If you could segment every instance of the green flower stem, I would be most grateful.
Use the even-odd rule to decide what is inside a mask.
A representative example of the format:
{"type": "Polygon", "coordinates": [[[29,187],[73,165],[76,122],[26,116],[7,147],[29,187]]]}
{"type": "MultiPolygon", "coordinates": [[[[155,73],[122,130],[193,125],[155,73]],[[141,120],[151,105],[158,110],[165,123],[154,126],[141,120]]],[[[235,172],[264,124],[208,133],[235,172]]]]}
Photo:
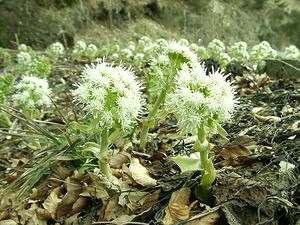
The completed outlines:
{"type": "Polygon", "coordinates": [[[199,151],[200,152],[200,156],[201,166],[203,170],[203,173],[205,173],[205,170],[208,159],[208,147],[206,143],[204,142],[207,142],[206,139],[204,123],[201,123],[200,127],[198,128],[198,132],[197,134],[199,143],[196,147],[198,152],[199,151]]]}
{"type": "Polygon", "coordinates": [[[195,149],[197,152],[198,150],[200,154],[201,170],[202,168],[201,175],[202,175],[201,184],[203,186],[210,186],[214,180],[215,178],[215,170],[211,160],[208,159],[208,143],[206,139],[205,128],[204,123],[202,123],[198,129],[198,135],[197,133],[198,139],[198,143],[195,144],[195,149]]]}
{"type": "Polygon", "coordinates": [[[110,168],[109,169],[109,164],[107,156],[108,147],[109,143],[108,136],[108,128],[104,128],[101,133],[101,137],[100,154],[100,158],[98,162],[99,164],[99,168],[102,174],[106,176],[108,179],[111,175],[110,168]]]}
{"type": "Polygon", "coordinates": [[[105,157],[108,150],[108,129],[106,128],[104,128],[101,133],[101,140],[100,155],[105,157]]]}
{"type": "Polygon", "coordinates": [[[150,128],[151,122],[152,118],[153,119],[159,108],[164,101],[166,96],[167,90],[169,88],[165,87],[161,92],[154,105],[152,109],[149,113],[147,117],[143,122],[143,123],[140,140],[140,145],[141,149],[145,150],[146,145],[147,141],[147,135],[150,128]]]}

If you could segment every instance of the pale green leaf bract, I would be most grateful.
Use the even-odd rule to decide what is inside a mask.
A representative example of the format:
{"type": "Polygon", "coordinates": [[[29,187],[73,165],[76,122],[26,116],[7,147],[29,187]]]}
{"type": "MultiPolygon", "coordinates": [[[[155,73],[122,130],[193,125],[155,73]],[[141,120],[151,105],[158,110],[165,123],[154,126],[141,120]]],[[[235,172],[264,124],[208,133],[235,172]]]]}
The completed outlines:
{"type": "Polygon", "coordinates": [[[193,153],[190,157],[186,156],[178,156],[170,158],[180,167],[180,168],[182,172],[189,172],[202,170],[201,169],[200,161],[200,157],[199,153],[193,153]]]}

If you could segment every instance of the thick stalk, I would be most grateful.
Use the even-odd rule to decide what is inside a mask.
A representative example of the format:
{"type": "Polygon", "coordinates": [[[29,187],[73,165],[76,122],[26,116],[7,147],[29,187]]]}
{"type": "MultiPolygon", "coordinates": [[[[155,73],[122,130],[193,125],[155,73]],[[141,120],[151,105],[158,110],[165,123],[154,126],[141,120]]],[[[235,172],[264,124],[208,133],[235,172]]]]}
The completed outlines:
{"type": "Polygon", "coordinates": [[[143,124],[140,139],[140,145],[141,149],[145,150],[146,145],[147,141],[147,135],[150,128],[150,123],[152,119],[153,119],[159,108],[164,101],[166,96],[167,90],[167,88],[164,88],[161,92],[159,96],[156,100],[156,101],[153,107],[149,113],[147,117],[143,122],[143,124]]]}
{"type": "Polygon", "coordinates": [[[107,154],[109,142],[108,139],[108,129],[106,128],[104,128],[101,133],[101,137],[100,154],[101,159],[98,161],[100,170],[102,174],[106,176],[108,179],[110,176],[110,169],[108,163],[107,154]]]}
{"type": "Polygon", "coordinates": [[[200,143],[200,147],[201,146],[199,150],[200,150],[200,156],[201,166],[203,170],[202,171],[202,175],[206,174],[205,173],[206,166],[208,161],[208,147],[205,142],[207,142],[205,132],[205,128],[204,123],[201,123],[200,127],[198,129],[198,134],[197,132],[198,139],[200,143]]]}
{"type": "Polygon", "coordinates": [[[100,154],[101,156],[105,156],[108,150],[108,129],[106,128],[104,128],[101,133],[101,141],[100,154]]]}

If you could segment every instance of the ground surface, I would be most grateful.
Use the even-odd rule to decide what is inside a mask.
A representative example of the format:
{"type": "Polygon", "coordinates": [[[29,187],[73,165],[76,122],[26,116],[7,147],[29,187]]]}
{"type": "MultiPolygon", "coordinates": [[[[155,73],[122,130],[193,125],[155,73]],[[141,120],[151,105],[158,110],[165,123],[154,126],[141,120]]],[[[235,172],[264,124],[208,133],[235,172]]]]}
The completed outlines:
{"type": "MultiPolygon", "coordinates": [[[[125,224],[144,224],[228,224],[232,225],[267,224],[299,224],[300,212],[300,180],[299,175],[300,147],[300,77],[294,74],[282,74],[280,65],[274,74],[258,74],[246,68],[230,68],[231,78],[236,85],[240,103],[232,121],[224,126],[229,134],[228,141],[213,135],[209,141],[215,145],[211,152],[217,171],[217,177],[210,194],[212,198],[206,203],[198,201],[194,193],[199,180],[199,173],[182,174],[177,166],[168,157],[178,153],[189,152],[193,143],[193,138],[177,139],[172,136],[176,129],[176,121],[171,117],[157,124],[151,131],[151,141],[145,154],[139,152],[138,144],[127,139],[117,140],[113,146],[114,151],[119,153],[111,160],[110,165],[119,181],[117,190],[112,184],[106,184],[95,167],[93,159],[84,164],[82,159],[88,155],[81,155],[72,149],[84,142],[84,136],[80,136],[60,145],[43,145],[44,149],[39,149],[39,142],[31,136],[34,131],[18,120],[16,128],[29,131],[21,136],[0,135],[0,224],[125,224]],[[146,168],[147,172],[142,173],[143,179],[133,174],[146,168]],[[148,185],[153,181],[149,177],[156,180],[156,186],[148,185]],[[286,170],[290,164],[296,166],[292,169],[286,170]]],[[[130,1],[126,4],[104,5],[103,1],[89,0],[89,5],[83,4],[59,5],[59,1],[42,1],[38,4],[31,1],[23,1],[17,5],[15,1],[0,1],[1,46],[16,48],[17,40],[41,49],[58,39],[71,47],[75,40],[83,39],[99,44],[114,40],[122,43],[147,35],[155,38],[164,37],[169,39],[184,37],[195,43],[200,37],[205,45],[214,38],[219,38],[228,43],[238,40],[244,40],[254,44],[265,38],[278,47],[290,44],[299,44],[299,16],[295,1],[284,1],[286,5],[274,5],[267,1],[209,1],[208,5],[200,1],[181,1],[171,5],[164,1],[143,1],[135,5],[130,1]],[[200,14],[195,8],[203,10],[200,14]]],[[[49,77],[51,87],[56,94],[54,99],[62,113],[54,110],[45,113],[43,120],[50,123],[39,123],[42,128],[59,135],[65,132],[66,125],[62,115],[71,120],[80,120],[81,112],[76,112],[70,91],[87,61],[78,62],[68,59],[62,59],[55,67],[49,77]]]]}
{"type": "MultiPolygon", "coordinates": [[[[273,77],[263,74],[259,75],[248,69],[239,67],[239,73],[230,76],[236,85],[240,103],[231,124],[224,125],[229,134],[228,141],[214,135],[209,140],[215,145],[211,153],[218,172],[210,194],[211,198],[205,203],[198,200],[194,194],[199,180],[199,173],[182,174],[179,169],[168,157],[175,154],[190,152],[193,143],[192,138],[179,139],[172,137],[176,127],[176,121],[170,117],[151,130],[152,141],[148,145],[146,154],[140,153],[137,145],[125,138],[116,141],[112,147],[117,154],[111,159],[110,164],[115,176],[119,178],[116,189],[105,182],[97,170],[87,164],[80,161],[81,154],[77,156],[71,149],[83,141],[79,136],[72,141],[71,146],[50,146],[38,150],[39,146],[32,137],[1,135],[1,182],[3,183],[1,205],[0,224],[47,224],[77,224],[104,224],[100,221],[112,221],[108,224],[125,224],[131,221],[154,224],[222,224],[295,224],[299,220],[300,190],[299,180],[300,140],[299,128],[300,124],[299,104],[300,96],[300,78],[292,75],[284,78],[273,77]],[[283,162],[295,165],[293,169],[287,170],[288,165],[283,162]],[[144,171],[141,176],[136,175],[136,171],[144,171]],[[22,174],[26,169],[30,176],[22,174]],[[156,185],[150,185],[154,178],[156,185]],[[71,155],[66,154],[69,150],[71,155]]],[[[71,120],[74,119],[73,103],[70,90],[74,88],[73,83],[77,81],[84,62],[76,63],[66,60],[63,64],[59,64],[49,77],[51,85],[56,93],[55,100],[63,115],[71,120]]],[[[60,134],[65,128],[62,116],[56,111],[49,111],[43,118],[52,124],[40,125],[54,134],[60,134]]],[[[29,129],[22,125],[17,129],[29,129]]],[[[30,135],[30,128],[26,134],[30,135]]]]}

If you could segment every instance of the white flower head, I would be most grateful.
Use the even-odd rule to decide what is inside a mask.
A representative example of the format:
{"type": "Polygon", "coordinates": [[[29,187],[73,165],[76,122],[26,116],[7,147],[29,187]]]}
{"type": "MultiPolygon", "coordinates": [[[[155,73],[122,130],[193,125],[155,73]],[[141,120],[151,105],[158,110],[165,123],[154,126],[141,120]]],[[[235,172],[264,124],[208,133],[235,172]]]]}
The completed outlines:
{"type": "Polygon", "coordinates": [[[27,52],[28,50],[28,46],[25,44],[21,44],[18,46],[18,50],[22,52],[27,52]]]}
{"type": "MultiPolygon", "coordinates": [[[[178,119],[178,123],[183,133],[195,133],[202,123],[212,128],[208,123],[218,124],[230,120],[233,111],[236,104],[236,101],[234,95],[234,91],[230,83],[226,79],[222,72],[218,71],[212,73],[207,76],[203,67],[191,68],[183,65],[182,70],[178,71],[177,81],[177,85],[173,93],[168,95],[167,106],[175,115],[178,119]]],[[[212,129],[213,133],[216,130],[212,129]]]]}
{"type": "Polygon", "coordinates": [[[94,58],[97,54],[98,50],[97,46],[93,44],[89,44],[86,48],[86,55],[91,58],[94,58]]]}
{"type": "Polygon", "coordinates": [[[170,41],[168,44],[167,49],[167,54],[171,60],[172,56],[173,57],[178,59],[180,57],[183,61],[180,63],[188,63],[192,66],[198,64],[198,59],[197,55],[193,52],[191,50],[188,46],[183,45],[178,42],[174,41],[170,41]]]}
{"type": "Polygon", "coordinates": [[[209,43],[207,47],[209,51],[210,57],[215,58],[220,54],[225,52],[225,47],[224,43],[220,40],[219,39],[215,39],[209,43]]]}
{"type": "Polygon", "coordinates": [[[131,50],[127,48],[124,48],[124,50],[123,48],[121,52],[122,54],[125,58],[129,59],[134,56],[133,55],[133,54],[131,50]]]}
{"type": "Polygon", "coordinates": [[[74,46],[74,50],[75,49],[79,51],[85,51],[87,46],[85,42],[82,40],[80,40],[76,42],[74,46]]]}
{"type": "Polygon", "coordinates": [[[138,61],[142,61],[144,58],[146,56],[142,53],[137,53],[134,57],[134,59],[138,61]]]}
{"type": "Polygon", "coordinates": [[[284,51],[284,57],[288,59],[297,59],[297,57],[298,57],[300,53],[298,48],[294,45],[289,45],[291,46],[286,47],[284,51]]]}
{"type": "Polygon", "coordinates": [[[240,62],[247,61],[249,58],[249,53],[247,51],[247,43],[245,42],[240,41],[233,44],[230,48],[231,55],[232,59],[232,61],[240,62]]]}
{"type": "Polygon", "coordinates": [[[100,126],[111,126],[114,124],[119,124],[123,129],[127,129],[140,115],[144,102],[141,92],[141,85],[136,80],[133,71],[120,66],[113,66],[104,62],[99,62],[99,63],[86,66],[82,74],[82,82],[77,85],[77,89],[72,92],[77,102],[83,104],[86,111],[95,118],[99,118],[100,126]]]}
{"type": "Polygon", "coordinates": [[[41,79],[36,77],[30,76],[26,76],[15,86],[16,90],[16,93],[12,96],[15,105],[20,106],[27,108],[40,108],[44,106],[48,107],[49,106],[51,105],[51,101],[49,97],[51,95],[51,91],[48,86],[48,83],[46,79],[41,79]]]}
{"type": "Polygon", "coordinates": [[[32,63],[32,59],[30,54],[27,52],[21,52],[17,54],[17,60],[18,64],[22,65],[23,66],[28,66],[32,63]]]}
{"type": "Polygon", "coordinates": [[[186,46],[189,46],[189,41],[186,39],[182,38],[179,40],[179,44],[186,46]]]}
{"type": "Polygon", "coordinates": [[[48,49],[49,53],[54,55],[55,56],[59,56],[64,54],[64,47],[60,42],[56,42],[52,44],[48,47],[48,49]]]}
{"type": "Polygon", "coordinates": [[[273,49],[267,41],[263,41],[257,45],[253,46],[250,53],[250,59],[255,63],[256,63],[264,59],[265,58],[269,57],[274,58],[277,56],[277,51],[273,49]]]}
{"type": "Polygon", "coordinates": [[[146,36],[141,37],[138,41],[138,44],[145,47],[151,45],[152,42],[150,38],[146,36]]]}
{"type": "Polygon", "coordinates": [[[221,68],[225,68],[227,64],[229,64],[231,62],[231,58],[228,54],[224,52],[225,53],[220,53],[220,54],[217,59],[218,59],[218,60],[220,63],[221,68]]]}
{"type": "Polygon", "coordinates": [[[200,60],[204,60],[210,57],[209,56],[207,49],[203,46],[199,46],[197,50],[197,53],[200,59],[200,60]]]}

